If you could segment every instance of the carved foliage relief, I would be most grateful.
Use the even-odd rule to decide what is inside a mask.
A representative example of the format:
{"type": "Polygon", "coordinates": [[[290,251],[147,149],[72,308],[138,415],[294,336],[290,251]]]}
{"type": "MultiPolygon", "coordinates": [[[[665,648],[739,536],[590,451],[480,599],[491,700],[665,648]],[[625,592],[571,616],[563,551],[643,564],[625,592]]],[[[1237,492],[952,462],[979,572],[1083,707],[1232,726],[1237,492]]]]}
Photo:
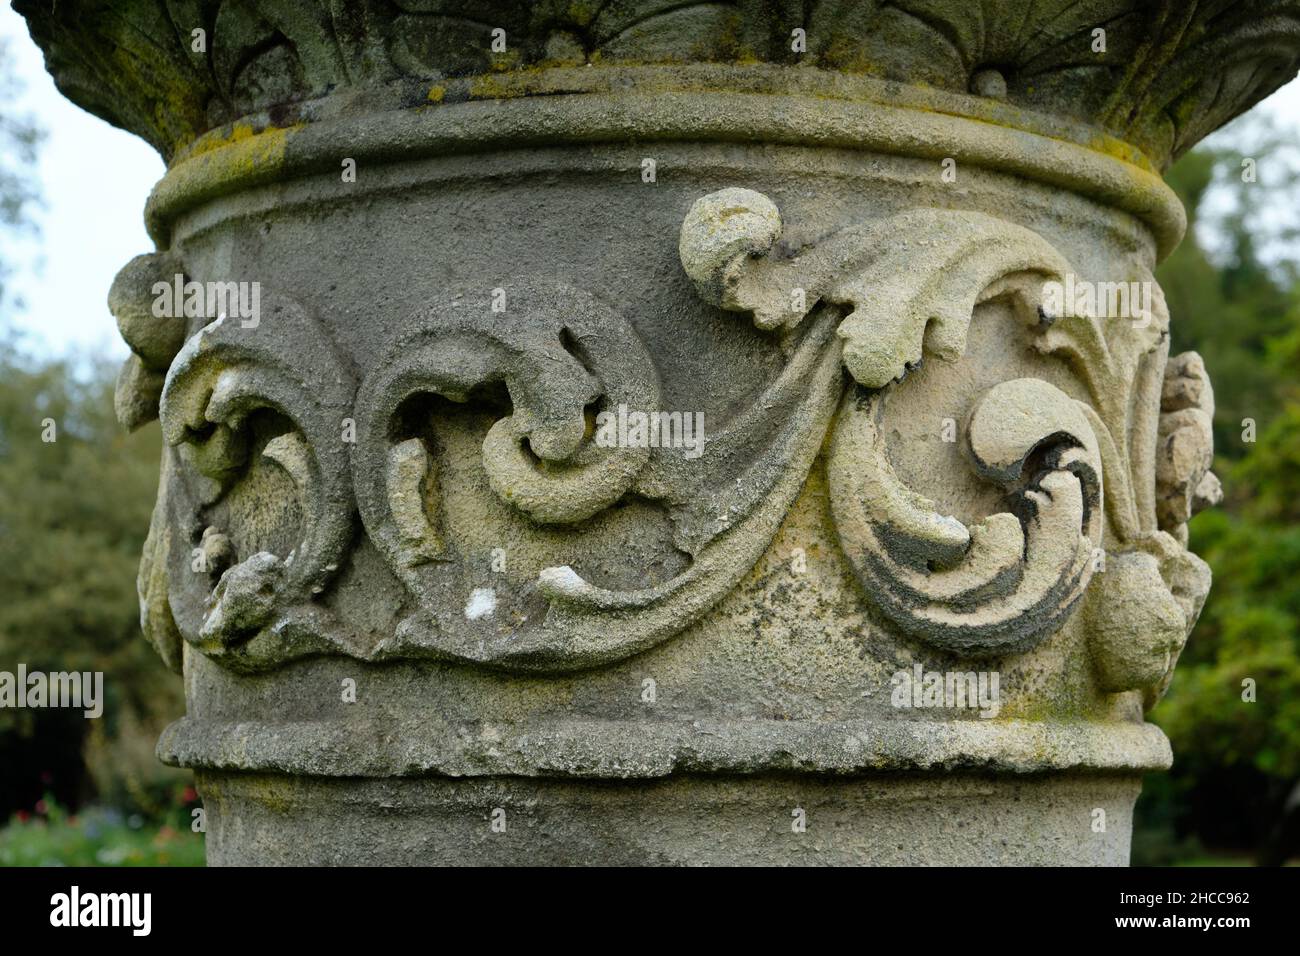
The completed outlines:
{"type": "Polygon", "coordinates": [[[814,0],[693,2],[689,0],[479,0],[470,12],[437,0],[341,0],[288,3],[267,0],[64,0],[16,0],[64,93],[87,109],[146,138],[167,157],[200,133],[254,112],[294,104],[334,91],[410,77],[445,78],[549,66],[674,62],[795,63],[918,83],[956,93],[981,92],[980,77],[990,64],[998,65],[1000,97],[1018,106],[1075,116],[1140,146],[1162,164],[1293,77],[1300,59],[1300,7],[1295,0],[1201,0],[1195,4],[1141,0],[1067,0],[1022,6],[991,0],[814,0]],[[1097,25],[1105,27],[1107,56],[1097,56],[1097,25]],[[792,26],[804,33],[805,49],[792,49],[792,26]]]}
{"type": "Polygon", "coordinates": [[[180,639],[236,669],[263,669],[306,654],[336,653],[368,660],[434,657],[521,670],[560,671],[621,659],[672,637],[731,592],[767,549],[822,450],[834,533],[867,608],[905,638],[972,659],[1027,652],[1081,613],[1098,687],[1107,692],[1141,689],[1152,703],[1162,691],[1209,588],[1209,569],[1185,548],[1187,518],[1220,495],[1209,465],[1213,396],[1199,356],[1168,357],[1168,313],[1149,273],[1133,277],[1156,291],[1144,321],[1101,319],[1054,303],[1045,291],[1072,278],[1071,264],[1038,233],[984,213],[916,208],[838,231],[794,252],[781,244],[782,220],[774,202],[753,190],[725,189],[697,200],[679,233],[680,261],[704,302],[743,315],[780,342],[785,364],[749,405],[708,430],[707,451],[695,458],[653,443],[599,441],[599,423],[630,409],[661,409],[661,369],[630,321],[597,296],[544,277],[513,282],[509,311],[490,315],[456,292],[389,325],[373,362],[359,371],[333,351],[319,319],[290,297],[265,289],[260,323],[220,317],[185,336],[148,310],[149,289],[183,270],[169,255],[141,257],[123,270],[110,301],[133,353],[119,383],[118,414],[130,428],[159,414],[166,443],[162,488],[139,580],[145,630],[174,664],[180,639]],[[982,385],[969,396],[953,431],[966,469],[1002,506],[964,520],[913,487],[900,467],[888,408],[924,361],[965,362],[972,318],[983,305],[1006,307],[1024,347],[1060,362],[1069,380],[1019,376],[982,385]],[[397,583],[396,625],[367,633],[341,623],[335,609],[352,576],[374,583],[377,574],[397,583]],[[508,522],[526,538],[522,567],[485,588],[476,525],[508,522]],[[642,553],[627,543],[659,536],[674,558],[636,569],[604,567],[610,554],[642,553]],[[302,361],[302,344],[327,343],[302,361]]]}

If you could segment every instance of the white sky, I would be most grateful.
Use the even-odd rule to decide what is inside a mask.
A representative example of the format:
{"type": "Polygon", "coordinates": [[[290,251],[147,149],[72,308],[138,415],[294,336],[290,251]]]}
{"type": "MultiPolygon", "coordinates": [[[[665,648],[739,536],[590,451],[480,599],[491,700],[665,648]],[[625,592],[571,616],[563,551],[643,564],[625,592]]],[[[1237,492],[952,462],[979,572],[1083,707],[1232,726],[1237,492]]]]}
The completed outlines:
{"type": "MultiPolygon", "coordinates": [[[[8,291],[25,299],[26,309],[14,316],[14,325],[24,331],[27,348],[49,354],[93,351],[102,355],[127,355],[106,305],[106,294],[116,272],[133,256],[154,249],[143,227],[142,211],[147,194],[165,169],[159,156],[142,141],[80,110],[58,94],[20,17],[0,0],[0,37],[8,38],[16,75],[24,87],[17,104],[19,112],[31,112],[48,132],[38,166],[45,207],[38,213],[41,235],[22,249],[8,291]]],[[[1259,107],[1273,114],[1300,139],[1300,83],[1292,82],[1259,107]]]]}
{"type": "Polygon", "coordinates": [[[117,271],[133,256],[154,250],[143,224],[143,206],[148,193],[164,171],[164,163],[151,146],[77,108],[58,93],[43,66],[43,56],[27,34],[25,23],[4,0],[0,0],[0,37],[8,38],[15,73],[24,88],[16,105],[19,112],[31,112],[47,133],[37,165],[45,207],[36,216],[42,230],[34,242],[28,240],[7,289],[25,300],[26,308],[14,317],[13,325],[27,333],[24,343],[30,350],[61,354],[74,350],[125,357],[127,351],[106,304],[107,292],[117,271]]]}

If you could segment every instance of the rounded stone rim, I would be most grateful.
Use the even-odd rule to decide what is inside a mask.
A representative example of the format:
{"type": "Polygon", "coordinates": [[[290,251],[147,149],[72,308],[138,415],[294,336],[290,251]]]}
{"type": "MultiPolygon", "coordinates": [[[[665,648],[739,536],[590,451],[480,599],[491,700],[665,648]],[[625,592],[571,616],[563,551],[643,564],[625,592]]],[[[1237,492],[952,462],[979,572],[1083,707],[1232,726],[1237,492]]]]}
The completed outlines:
{"type": "Polygon", "coordinates": [[[415,721],[358,726],[321,721],[281,722],[211,720],[186,716],[164,729],[156,755],[168,765],[227,771],[267,771],[325,777],[510,776],[586,779],[656,779],[686,773],[741,775],[786,772],[850,775],[907,771],[963,770],[1005,773],[1150,771],[1172,766],[1171,744],[1159,727],[1148,723],[1004,720],[926,721],[847,720],[830,722],[774,720],[663,722],[646,726],[617,721],[565,720],[538,726],[478,725],[473,736],[415,721]]]}
{"type": "Polygon", "coordinates": [[[311,100],[270,114],[257,114],[202,136],[178,155],[146,203],[146,224],[161,249],[170,245],[171,223],[182,214],[231,192],[319,173],[336,173],[341,159],[385,163],[547,146],[584,146],[636,142],[698,142],[838,148],[938,161],[946,159],[1068,190],[1135,216],[1149,227],[1160,259],[1173,250],[1187,228],[1182,204],[1143,152],[1094,128],[996,101],[807,68],[702,65],[687,67],[631,66],[546,69],[413,85],[408,81],[311,100]]]}

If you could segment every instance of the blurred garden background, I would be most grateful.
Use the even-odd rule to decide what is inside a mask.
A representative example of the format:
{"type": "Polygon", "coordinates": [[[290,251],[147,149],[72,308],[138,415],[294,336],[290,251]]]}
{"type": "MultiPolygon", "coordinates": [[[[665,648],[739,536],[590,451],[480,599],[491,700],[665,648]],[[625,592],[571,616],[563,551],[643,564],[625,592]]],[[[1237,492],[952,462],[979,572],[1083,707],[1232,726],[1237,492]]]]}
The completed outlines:
{"type": "MultiPolygon", "coordinates": [[[[114,421],[111,392],[122,351],[49,346],[29,321],[55,305],[22,301],[14,289],[21,270],[39,268],[35,248],[49,256],[81,254],[41,236],[43,117],[24,114],[18,83],[49,83],[43,75],[15,76],[19,38],[0,34],[0,669],[105,671],[105,717],[90,722],[77,711],[0,709],[0,865],[185,865],[203,862],[202,839],[191,827],[198,801],[189,774],[160,766],[152,751],[160,728],[183,712],[182,687],[139,635],[134,575],[157,484],[160,440],[156,423],[128,437],[114,421]],[[39,423],[49,417],[59,424],[58,442],[42,443],[39,423]]],[[[1214,588],[1166,698],[1151,716],[1173,739],[1174,771],[1149,777],[1137,813],[1132,861],[1151,865],[1279,863],[1300,853],[1300,398],[1300,117],[1268,110],[1236,122],[1180,161],[1168,177],[1187,205],[1191,227],[1182,247],[1158,270],[1173,316],[1173,352],[1196,349],[1206,357],[1217,394],[1216,465],[1228,498],[1191,523],[1192,546],[1214,566],[1214,588]],[[1242,701],[1243,679],[1255,680],[1256,701],[1242,701]],[[1243,437],[1247,418],[1256,424],[1252,442],[1243,437]]],[[[112,320],[103,304],[76,318],[112,332],[112,320]]],[[[85,273],[95,300],[102,304],[112,274],[85,273]]],[[[96,155],[86,154],[87,174],[95,173],[96,155]]]]}

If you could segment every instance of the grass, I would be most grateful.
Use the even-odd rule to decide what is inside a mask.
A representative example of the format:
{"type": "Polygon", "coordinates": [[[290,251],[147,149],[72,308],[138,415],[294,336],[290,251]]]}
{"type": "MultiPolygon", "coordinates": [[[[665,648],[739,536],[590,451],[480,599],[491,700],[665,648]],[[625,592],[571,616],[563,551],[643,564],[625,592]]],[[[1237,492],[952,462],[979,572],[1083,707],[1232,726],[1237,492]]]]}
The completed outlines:
{"type": "Polygon", "coordinates": [[[51,801],[41,801],[46,811],[43,815],[16,815],[0,832],[0,866],[203,866],[205,857],[202,834],[181,830],[167,824],[150,824],[137,814],[128,816],[110,808],[89,808],[80,814],[69,815],[51,801]]]}

